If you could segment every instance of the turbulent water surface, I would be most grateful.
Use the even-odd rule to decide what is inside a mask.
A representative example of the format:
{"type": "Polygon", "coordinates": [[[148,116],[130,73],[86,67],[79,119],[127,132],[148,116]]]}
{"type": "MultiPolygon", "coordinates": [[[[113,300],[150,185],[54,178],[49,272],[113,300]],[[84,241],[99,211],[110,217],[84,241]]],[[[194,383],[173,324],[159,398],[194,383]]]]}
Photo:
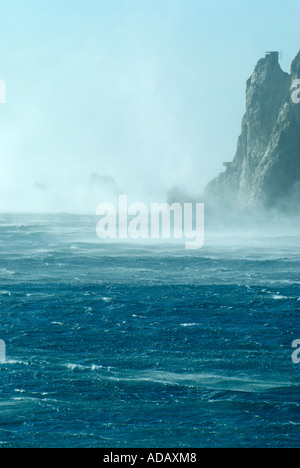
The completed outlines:
{"type": "Polygon", "coordinates": [[[7,362],[0,365],[0,447],[296,447],[300,445],[300,421],[299,366],[292,363],[292,342],[300,337],[299,315],[300,309],[299,239],[292,237],[265,237],[258,240],[234,238],[230,244],[208,240],[204,249],[189,253],[180,245],[137,245],[104,243],[96,239],[94,219],[66,216],[38,217],[2,215],[0,221],[0,336],[7,344],[7,362]]]}

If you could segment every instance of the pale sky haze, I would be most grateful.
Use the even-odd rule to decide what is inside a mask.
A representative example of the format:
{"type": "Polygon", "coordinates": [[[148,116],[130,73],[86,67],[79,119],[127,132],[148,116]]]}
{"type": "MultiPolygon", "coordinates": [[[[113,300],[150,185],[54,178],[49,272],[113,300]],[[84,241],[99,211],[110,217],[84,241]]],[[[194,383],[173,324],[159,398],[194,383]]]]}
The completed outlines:
{"type": "Polygon", "coordinates": [[[118,185],[134,200],[163,201],[169,188],[179,183],[192,195],[200,194],[208,181],[222,171],[222,162],[233,160],[245,105],[245,85],[255,65],[268,49],[283,51],[282,68],[288,72],[292,60],[300,48],[300,0],[35,0],[0,0],[0,78],[5,80],[7,88],[7,103],[0,105],[0,211],[84,211],[86,192],[91,173],[112,176],[118,185]],[[34,183],[46,187],[49,193],[44,201],[33,189],[34,183]]]}

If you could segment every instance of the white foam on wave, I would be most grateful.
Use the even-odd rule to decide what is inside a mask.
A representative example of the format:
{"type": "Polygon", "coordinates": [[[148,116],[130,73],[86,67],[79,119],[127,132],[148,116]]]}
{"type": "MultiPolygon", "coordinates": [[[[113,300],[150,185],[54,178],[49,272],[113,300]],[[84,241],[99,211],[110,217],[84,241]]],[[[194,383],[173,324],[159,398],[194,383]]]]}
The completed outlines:
{"type": "Polygon", "coordinates": [[[0,268],[0,273],[6,276],[11,276],[16,274],[16,272],[14,271],[8,270],[4,268],[2,268],[1,270],[0,268]]]}
{"type": "Polygon", "coordinates": [[[182,374],[167,372],[152,371],[147,373],[144,372],[139,375],[137,375],[130,377],[107,377],[111,380],[129,382],[146,382],[167,385],[181,386],[201,388],[205,388],[215,390],[229,391],[249,393],[262,392],[276,389],[289,387],[292,384],[285,382],[274,382],[276,381],[250,379],[238,376],[234,377],[217,375],[213,374],[199,373],[192,374],[188,373],[182,374]]]}
{"type": "Polygon", "coordinates": [[[4,291],[0,291],[0,295],[4,295],[11,296],[11,293],[9,291],[5,291],[4,289],[4,291]]]}
{"type": "Polygon", "coordinates": [[[94,364],[88,365],[73,364],[69,363],[64,366],[73,371],[77,370],[82,371],[97,371],[99,370],[111,372],[115,375],[108,375],[102,371],[100,375],[102,379],[119,382],[141,383],[146,382],[156,384],[188,387],[197,388],[206,388],[211,390],[237,392],[252,393],[291,387],[292,383],[285,381],[266,380],[260,379],[253,379],[245,377],[220,375],[205,373],[179,373],[163,371],[146,371],[139,372],[129,375],[120,374],[115,371],[111,371],[114,367],[106,367],[94,364]]]}
{"type": "Polygon", "coordinates": [[[185,323],[181,324],[182,325],[180,326],[185,328],[187,327],[191,327],[200,326],[200,324],[196,323],[185,323]]]}
{"type": "Polygon", "coordinates": [[[71,370],[80,369],[84,369],[84,366],[73,364],[67,364],[66,367],[71,370]]]}
{"type": "Polygon", "coordinates": [[[26,402],[38,401],[38,399],[37,398],[25,397],[15,397],[14,396],[13,401],[20,401],[24,402],[28,401],[26,402]]]}
{"type": "Polygon", "coordinates": [[[102,301],[106,302],[110,302],[113,300],[111,298],[107,297],[102,297],[102,299],[101,297],[102,301]]]}
{"type": "Polygon", "coordinates": [[[14,365],[19,364],[27,366],[31,365],[30,364],[30,363],[26,361],[16,360],[7,360],[5,363],[5,365],[14,365]]]}
{"type": "Polygon", "coordinates": [[[286,296],[278,294],[276,294],[271,297],[275,300],[298,300],[296,301],[300,300],[300,298],[293,296],[286,296]]]}
{"type": "Polygon", "coordinates": [[[92,365],[88,365],[72,364],[70,363],[65,365],[68,369],[73,371],[76,370],[91,370],[89,371],[105,370],[109,371],[114,368],[112,367],[105,367],[101,365],[91,364],[92,365]]]}

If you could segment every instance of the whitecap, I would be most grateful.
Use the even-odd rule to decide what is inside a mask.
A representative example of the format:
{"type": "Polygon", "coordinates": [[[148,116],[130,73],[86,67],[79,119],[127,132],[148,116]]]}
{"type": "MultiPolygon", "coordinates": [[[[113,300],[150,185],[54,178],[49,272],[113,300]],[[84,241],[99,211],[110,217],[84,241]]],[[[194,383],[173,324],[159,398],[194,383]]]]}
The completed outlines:
{"type": "Polygon", "coordinates": [[[91,364],[92,365],[88,365],[72,364],[70,363],[64,366],[73,371],[76,370],[88,370],[93,371],[102,370],[106,370],[110,372],[113,367],[105,367],[101,365],[91,364]]]}
{"type": "Polygon", "coordinates": [[[75,364],[67,364],[66,367],[71,370],[80,369],[85,369],[84,366],[79,365],[75,364]]]}
{"type": "Polygon", "coordinates": [[[164,385],[170,385],[200,388],[207,388],[217,390],[223,390],[237,392],[252,393],[263,392],[267,390],[289,387],[291,384],[287,382],[279,382],[266,380],[250,379],[237,376],[233,377],[202,373],[193,373],[195,374],[185,373],[181,374],[169,372],[160,372],[155,371],[151,372],[144,372],[131,376],[109,377],[109,380],[125,382],[146,382],[164,385]]]}
{"type": "Polygon", "coordinates": [[[192,327],[199,326],[199,324],[195,323],[185,323],[180,325],[183,327],[192,327]]]}
{"type": "Polygon", "coordinates": [[[93,365],[91,367],[92,372],[93,371],[103,369],[103,366],[93,365]]]}
{"type": "Polygon", "coordinates": [[[0,295],[4,295],[11,296],[11,293],[8,291],[0,291],[0,295]]]}
{"type": "Polygon", "coordinates": [[[11,276],[16,274],[16,272],[14,271],[8,270],[4,268],[0,270],[1,273],[7,276],[11,276]]]}
{"type": "Polygon", "coordinates": [[[7,360],[5,364],[21,364],[27,366],[31,365],[30,364],[29,362],[18,360],[7,360]]]}

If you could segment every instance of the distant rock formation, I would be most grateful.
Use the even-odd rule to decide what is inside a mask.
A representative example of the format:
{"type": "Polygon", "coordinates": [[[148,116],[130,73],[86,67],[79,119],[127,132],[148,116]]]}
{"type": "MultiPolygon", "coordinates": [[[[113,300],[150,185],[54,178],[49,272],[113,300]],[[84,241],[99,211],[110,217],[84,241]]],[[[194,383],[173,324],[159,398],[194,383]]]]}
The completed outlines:
{"type": "Polygon", "coordinates": [[[112,201],[121,194],[121,190],[118,185],[115,181],[114,178],[108,175],[100,175],[93,173],[90,178],[88,188],[88,193],[90,198],[96,203],[100,203],[104,201],[109,202],[107,201],[112,201]]]}
{"type": "Polygon", "coordinates": [[[167,203],[171,205],[174,203],[181,203],[179,204],[186,203],[191,203],[195,201],[193,197],[189,196],[186,190],[183,186],[176,185],[174,186],[168,190],[167,195],[167,203]]]}
{"type": "Polygon", "coordinates": [[[300,193],[300,104],[295,104],[292,100],[292,85],[295,79],[300,79],[300,51],[293,61],[290,74],[283,72],[279,64],[279,52],[271,52],[258,62],[251,78],[247,81],[246,102],[246,111],[242,123],[242,131],[238,141],[237,150],[233,162],[224,163],[226,170],[210,183],[205,190],[204,199],[209,206],[217,205],[222,206],[226,205],[241,211],[252,211],[261,207],[288,210],[299,209],[300,193]]]}

